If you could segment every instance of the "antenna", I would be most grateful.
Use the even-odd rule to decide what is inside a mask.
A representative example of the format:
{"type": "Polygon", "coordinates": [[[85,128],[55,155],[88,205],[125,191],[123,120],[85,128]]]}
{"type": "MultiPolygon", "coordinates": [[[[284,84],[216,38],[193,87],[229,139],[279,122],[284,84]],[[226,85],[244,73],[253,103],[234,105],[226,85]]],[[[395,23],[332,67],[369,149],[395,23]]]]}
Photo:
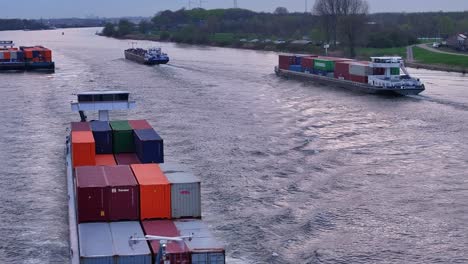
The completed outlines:
{"type": "Polygon", "coordinates": [[[234,8],[237,9],[238,7],[238,1],[236,0],[234,0],[234,8]]]}
{"type": "Polygon", "coordinates": [[[308,13],[308,0],[305,0],[305,13],[308,13]]]}

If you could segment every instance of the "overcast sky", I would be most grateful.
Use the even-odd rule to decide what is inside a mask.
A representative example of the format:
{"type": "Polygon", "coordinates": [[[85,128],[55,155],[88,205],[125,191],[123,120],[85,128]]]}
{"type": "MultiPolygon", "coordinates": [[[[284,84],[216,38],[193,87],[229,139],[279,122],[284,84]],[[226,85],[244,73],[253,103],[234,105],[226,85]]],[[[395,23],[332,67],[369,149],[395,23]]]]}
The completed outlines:
{"type": "MultiPolygon", "coordinates": [[[[159,11],[169,9],[176,10],[186,6],[187,9],[189,0],[0,0],[0,18],[52,18],[96,16],[105,17],[136,16],[151,16],[159,11]]],[[[398,12],[402,11],[411,12],[434,11],[468,11],[468,0],[368,0],[371,7],[371,12],[398,12]]],[[[303,12],[305,9],[305,0],[237,0],[239,7],[259,11],[263,11],[272,12],[277,6],[283,6],[287,8],[291,11],[298,11],[303,12]]],[[[202,0],[202,6],[205,8],[222,8],[233,7],[234,0],[202,0]]],[[[308,0],[309,9],[313,6],[314,0],[308,0]]],[[[199,4],[199,0],[193,0],[194,6],[199,4]]]]}

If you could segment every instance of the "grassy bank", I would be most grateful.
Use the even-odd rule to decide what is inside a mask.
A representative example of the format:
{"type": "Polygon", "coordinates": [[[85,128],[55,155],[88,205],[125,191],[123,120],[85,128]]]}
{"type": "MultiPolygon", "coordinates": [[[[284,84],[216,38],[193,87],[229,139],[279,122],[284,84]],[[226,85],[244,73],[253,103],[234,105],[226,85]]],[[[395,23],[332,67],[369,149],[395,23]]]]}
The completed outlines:
{"type": "MultiPolygon", "coordinates": [[[[254,43],[250,42],[242,42],[232,34],[215,34],[209,38],[209,40],[205,43],[193,43],[181,40],[177,41],[178,40],[161,39],[160,34],[143,34],[133,33],[118,38],[122,39],[145,40],[153,41],[170,42],[188,44],[204,45],[218,47],[225,47],[245,49],[260,50],[282,52],[287,53],[310,54],[325,56],[325,51],[321,46],[313,45],[296,45],[288,43],[280,44],[275,44],[272,42],[258,42],[254,43]]],[[[397,56],[406,57],[406,47],[398,47],[396,48],[359,48],[356,50],[358,59],[365,60],[369,60],[369,57],[374,56],[397,56]]],[[[347,57],[347,53],[342,46],[334,49],[333,48],[329,49],[329,56],[342,57],[347,57]]]]}
{"type": "Polygon", "coordinates": [[[419,47],[414,47],[413,50],[414,57],[417,62],[425,64],[440,65],[444,65],[452,67],[457,67],[461,68],[468,69],[468,56],[455,55],[439,53],[432,52],[419,47]]]}

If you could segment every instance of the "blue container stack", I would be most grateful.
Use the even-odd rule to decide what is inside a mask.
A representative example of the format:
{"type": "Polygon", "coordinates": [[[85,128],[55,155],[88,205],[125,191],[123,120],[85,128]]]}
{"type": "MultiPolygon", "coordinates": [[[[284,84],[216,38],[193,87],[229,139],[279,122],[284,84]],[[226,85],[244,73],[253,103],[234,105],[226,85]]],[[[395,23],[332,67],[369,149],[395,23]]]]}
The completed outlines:
{"type": "Polygon", "coordinates": [[[299,63],[299,65],[290,65],[289,68],[290,71],[301,72],[302,72],[302,67],[299,63]]]}
{"type": "Polygon", "coordinates": [[[112,142],[112,130],[108,122],[102,121],[94,121],[90,123],[91,125],[91,130],[92,130],[95,141],[96,149],[96,154],[111,154],[113,153],[112,142]]]}
{"type": "Polygon", "coordinates": [[[17,59],[15,60],[20,61],[24,61],[24,52],[22,51],[17,51],[17,59]]]}
{"type": "Polygon", "coordinates": [[[298,55],[295,55],[294,59],[294,63],[293,64],[297,65],[301,65],[302,63],[302,56],[298,55]]]}
{"type": "Polygon", "coordinates": [[[163,140],[157,133],[154,129],[142,129],[140,130],[134,130],[134,140],[136,152],[138,157],[142,163],[164,163],[164,155],[163,140]]]}

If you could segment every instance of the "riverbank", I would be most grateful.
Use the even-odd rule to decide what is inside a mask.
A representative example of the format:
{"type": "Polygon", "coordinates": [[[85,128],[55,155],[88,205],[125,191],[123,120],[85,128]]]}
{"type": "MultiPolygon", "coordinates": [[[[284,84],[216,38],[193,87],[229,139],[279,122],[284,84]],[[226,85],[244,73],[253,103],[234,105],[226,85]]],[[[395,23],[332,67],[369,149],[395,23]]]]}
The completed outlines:
{"type": "Polygon", "coordinates": [[[422,45],[414,46],[408,47],[408,53],[406,65],[410,67],[441,71],[454,72],[458,72],[464,74],[468,72],[468,56],[466,55],[451,54],[446,52],[429,49],[422,45]]]}
{"type": "MultiPolygon", "coordinates": [[[[159,35],[135,34],[129,34],[121,37],[111,37],[111,38],[135,40],[142,40],[163,42],[194,45],[201,45],[213,47],[223,47],[241,49],[279,52],[305,54],[313,54],[325,56],[325,51],[321,45],[300,45],[288,43],[278,44],[271,42],[242,42],[240,41],[228,43],[224,42],[219,43],[215,42],[199,44],[201,43],[195,43],[179,42],[166,39],[161,39],[159,35]]],[[[398,56],[406,58],[405,47],[389,48],[366,48],[363,47],[355,49],[357,54],[356,59],[363,60],[369,60],[370,57],[375,56],[398,56]]],[[[327,56],[343,57],[347,57],[346,50],[329,48],[327,56]]],[[[108,37],[101,34],[99,36],[108,37]]]]}
{"type": "MultiPolygon", "coordinates": [[[[465,62],[463,57],[449,54],[439,54],[424,50],[418,47],[410,47],[412,54],[408,55],[405,47],[397,47],[395,48],[357,48],[357,54],[356,59],[367,60],[373,56],[399,56],[406,59],[405,66],[420,69],[425,69],[451,72],[468,73],[468,58],[465,62]]],[[[213,47],[223,47],[241,49],[268,51],[292,53],[315,54],[325,56],[324,50],[321,46],[309,45],[297,45],[285,43],[283,44],[275,44],[271,42],[267,43],[261,42],[236,42],[228,44],[224,43],[218,43],[214,42],[201,44],[195,43],[178,42],[169,40],[163,40],[157,35],[135,34],[130,34],[120,37],[111,37],[121,39],[142,40],[163,42],[185,44],[201,45],[213,47]]],[[[338,49],[328,51],[328,56],[346,57],[346,51],[338,49]]],[[[107,37],[102,35],[100,36],[107,37]]]]}

